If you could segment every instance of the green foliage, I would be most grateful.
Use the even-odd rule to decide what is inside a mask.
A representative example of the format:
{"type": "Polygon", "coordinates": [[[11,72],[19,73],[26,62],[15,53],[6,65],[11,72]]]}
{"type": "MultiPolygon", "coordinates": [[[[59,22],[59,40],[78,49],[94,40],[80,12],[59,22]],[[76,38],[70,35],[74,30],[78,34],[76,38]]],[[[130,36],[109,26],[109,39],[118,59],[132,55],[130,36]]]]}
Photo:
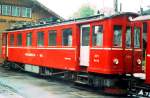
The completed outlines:
{"type": "Polygon", "coordinates": [[[89,5],[83,5],[82,7],[81,5],[81,9],[80,7],[78,11],[74,13],[73,17],[75,18],[79,18],[86,17],[94,15],[95,12],[93,8],[89,5]]]}

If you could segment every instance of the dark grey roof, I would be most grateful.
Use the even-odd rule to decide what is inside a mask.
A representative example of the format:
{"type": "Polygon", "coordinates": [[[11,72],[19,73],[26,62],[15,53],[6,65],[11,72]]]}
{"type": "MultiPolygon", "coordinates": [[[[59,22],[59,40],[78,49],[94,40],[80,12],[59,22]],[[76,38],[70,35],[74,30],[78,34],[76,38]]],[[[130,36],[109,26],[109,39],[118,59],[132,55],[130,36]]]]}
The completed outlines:
{"type": "Polygon", "coordinates": [[[150,9],[146,10],[142,13],[145,15],[150,15],[150,9]]]}
{"type": "Polygon", "coordinates": [[[46,11],[50,13],[56,17],[62,20],[66,20],[65,19],[57,14],[53,11],[48,8],[47,7],[36,0],[31,0],[33,3],[41,7],[42,8],[46,11]]]}

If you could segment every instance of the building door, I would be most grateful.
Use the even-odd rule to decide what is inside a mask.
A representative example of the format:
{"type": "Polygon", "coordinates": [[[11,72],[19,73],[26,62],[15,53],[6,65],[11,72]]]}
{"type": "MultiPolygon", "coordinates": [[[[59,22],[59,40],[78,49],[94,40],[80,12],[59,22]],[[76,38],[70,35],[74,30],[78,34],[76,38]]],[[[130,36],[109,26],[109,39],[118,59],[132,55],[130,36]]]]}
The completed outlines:
{"type": "Polygon", "coordinates": [[[90,25],[82,25],[80,28],[80,66],[89,66],[89,41],[90,29],[90,25]]]}

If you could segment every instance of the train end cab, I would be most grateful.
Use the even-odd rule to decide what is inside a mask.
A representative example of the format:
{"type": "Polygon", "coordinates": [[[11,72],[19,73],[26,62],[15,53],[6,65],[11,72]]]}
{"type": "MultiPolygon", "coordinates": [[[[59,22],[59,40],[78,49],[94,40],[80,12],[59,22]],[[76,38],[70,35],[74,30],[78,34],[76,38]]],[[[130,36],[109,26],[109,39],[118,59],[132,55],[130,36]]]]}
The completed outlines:
{"type": "Polygon", "coordinates": [[[141,37],[142,39],[142,35],[141,30],[142,32],[141,25],[137,23],[134,24],[134,25],[130,22],[129,18],[131,17],[135,17],[137,15],[133,14],[120,14],[122,15],[117,15],[112,17],[100,20],[96,22],[91,23],[90,26],[90,54],[88,72],[95,73],[111,75],[119,75],[130,74],[138,72],[141,72],[142,66],[142,42],[141,37]]]}

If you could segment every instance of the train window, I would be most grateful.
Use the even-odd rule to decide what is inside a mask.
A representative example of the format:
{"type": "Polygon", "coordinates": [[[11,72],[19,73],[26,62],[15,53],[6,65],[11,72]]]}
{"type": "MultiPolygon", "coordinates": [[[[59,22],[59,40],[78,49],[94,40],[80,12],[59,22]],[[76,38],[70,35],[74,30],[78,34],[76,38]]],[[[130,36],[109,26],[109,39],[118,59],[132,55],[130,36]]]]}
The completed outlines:
{"type": "Polygon", "coordinates": [[[136,27],[134,29],[134,47],[136,48],[140,48],[140,28],[136,27]]]}
{"type": "Polygon", "coordinates": [[[7,36],[8,35],[4,34],[2,36],[2,44],[4,47],[7,43],[7,36]]]}
{"type": "MultiPolygon", "coordinates": [[[[148,26],[147,22],[143,22],[143,33],[142,38],[143,36],[143,43],[144,41],[147,42],[147,36],[148,26]]],[[[145,44],[146,45],[144,42],[143,45],[145,44]]],[[[145,45],[145,47],[146,47],[146,46],[145,45]]]]}
{"type": "Polygon", "coordinates": [[[90,27],[89,26],[87,27],[82,27],[82,46],[89,46],[89,39],[90,27]]]}
{"type": "Polygon", "coordinates": [[[147,22],[143,22],[143,33],[147,33],[147,29],[148,25],[147,27],[147,22]]]}
{"type": "Polygon", "coordinates": [[[14,34],[10,34],[10,46],[14,46],[14,34]]]}
{"type": "Polygon", "coordinates": [[[103,26],[93,26],[92,40],[92,42],[93,46],[102,46],[103,44],[103,26]]]}
{"type": "Polygon", "coordinates": [[[72,30],[70,29],[64,29],[63,32],[62,45],[65,46],[72,46],[72,30]]]}
{"type": "Polygon", "coordinates": [[[131,46],[131,27],[127,27],[126,30],[126,48],[130,48],[131,46]]]}
{"type": "Polygon", "coordinates": [[[115,25],[114,28],[114,41],[113,42],[115,43],[113,43],[115,47],[121,47],[122,45],[122,26],[118,25],[115,25]]]}
{"type": "Polygon", "coordinates": [[[49,32],[49,46],[56,46],[56,32],[57,31],[53,30],[49,32]]]}
{"type": "Polygon", "coordinates": [[[32,33],[27,33],[26,38],[26,46],[32,46],[32,33]]]}
{"type": "Polygon", "coordinates": [[[22,34],[21,33],[17,35],[17,46],[22,46],[22,34]]]}
{"type": "Polygon", "coordinates": [[[37,45],[40,46],[44,46],[44,34],[45,33],[41,32],[36,33],[38,34],[37,45]]]}

